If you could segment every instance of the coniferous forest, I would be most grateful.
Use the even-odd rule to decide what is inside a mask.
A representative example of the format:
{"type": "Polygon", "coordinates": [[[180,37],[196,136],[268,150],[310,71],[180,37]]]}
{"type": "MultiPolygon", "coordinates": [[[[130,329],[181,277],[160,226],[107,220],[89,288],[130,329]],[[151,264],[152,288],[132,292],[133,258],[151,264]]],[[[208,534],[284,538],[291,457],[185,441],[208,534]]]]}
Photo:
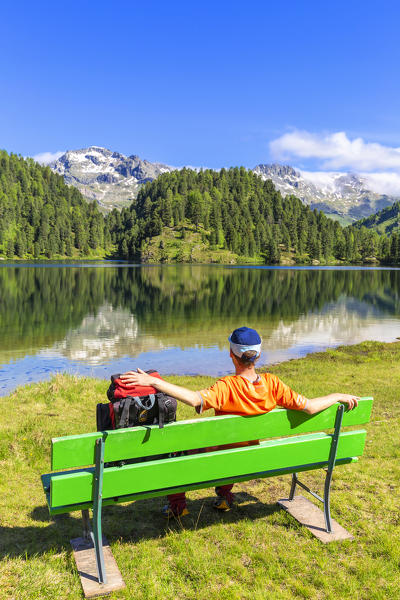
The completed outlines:
{"type": "MultiPolygon", "coordinates": [[[[62,177],[30,159],[0,151],[0,257],[30,259],[107,257],[157,262],[254,262],[272,264],[382,263],[395,264],[400,263],[400,233],[394,227],[386,234],[361,225],[344,227],[321,212],[309,208],[294,196],[282,197],[269,180],[265,181],[244,167],[227,169],[195,171],[187,168],[164,174],[141,188],[136,201],[120,212],[115,209],[104,217],[94,202],[88,202],[76,188],[66,185],[62,177]]],[[[373,224],[375,220],[371,219],[366,224],[373,224]]]]}
{"type": "Polygon", "coordinates": [[[156,240],[161,252],[157,253],[153,243],[153,256],[157,256],[159,260],[182,260],[182,246],[190,233],[196,233],[195,242],[216,251],[230,250],[231,256],[257,258],[268,264],[277,264],[288,258],[297,263],[358,263],[379,261],[398,264],[400,257],[399,245],[400,237],[396,231],[391,236],[379,235],[375,230],[364,227],[344,227],[321,212],[309,208],[294,196],[283,197],[274,187],[270,180],[264,181],[254,173],[242,167],[219,171],[207,170],[198,172],[188,169],[163,174],[151,183],[147,183],[140,191],[136,203],[120,213],[114,210],[108,218],[111,237],[121,257],[128,258],[139,256],[143,258],[152,240],[156,240]],[[175,232],[168,237],[165,231],[175,232]]]}
{"type": "Polygon", "coordinates": [[[25,159],[19,156],[0,151],[0,254],[8,258],[41,258],[102,256],[107,248],[111,247],[110,239],[103,215],[99,211],[95,202],[88,203],[77,189],[66,185],[62,177],[53,173],[49,167],[43,167],[31,159],[25,159]]]}

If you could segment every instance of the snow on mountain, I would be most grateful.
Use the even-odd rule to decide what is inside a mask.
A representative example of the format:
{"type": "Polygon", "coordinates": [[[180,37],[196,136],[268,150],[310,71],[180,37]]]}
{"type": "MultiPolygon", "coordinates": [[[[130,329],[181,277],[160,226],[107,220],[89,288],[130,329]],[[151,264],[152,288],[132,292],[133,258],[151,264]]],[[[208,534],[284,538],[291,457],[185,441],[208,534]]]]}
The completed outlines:
{"type": "Polygon", "coordinates": [[[133,155],[128,157],[122,154],[97,146],[91,146],[84,149],[68,151],[48,166],[55,172],[64,176],[66,183],[77,187],[85,197],[91,200],[96,200],[103,210],[109,210],[129,205],[136,196],[141,185],[156,178],[162,173],[174,170],[174,168],[160,163],[153,163],[133,155]]]}
{"type": "Polygon", "coordinates": [[[361,175],[353,173],[331,172],[312,172],[297,170],[287,165],[271,164],[259,164],[252,170],[265,180],[270,179],[274,185],[284,196],[292,194],[296,196],[312,208],[316,208],[328,214],[341,217],[348,222],[370,215],[390,205],[398,199],[398,197],[377,192],[378,186],[366,175],[361,175]]]}
{"type": "MultiPolygon", "coordinates": [[[[400,197],[390,193],[400,182],[384,179],[381,174],[361,174],[337,172],[316,172],[297,170],[290,166],[277,164],[259,164],[252,170],[265,180],[270,178],[274,185],[284,196],[294,194],[306,204],[349,222],[368,216],[390,205],[400,197]]],[[[127,156],[98,146],[91,146],[84,149],[68,151],[49,165],[52,170],[63,176],[67,184],[74,185],[90,200],[96,200],[104,211],[129,205],[136,197],[141,185],[156,178],[164,172],[171,172],[177,168],[159,163],[153,163],[142,159],[136,155],[127,156]]]]}

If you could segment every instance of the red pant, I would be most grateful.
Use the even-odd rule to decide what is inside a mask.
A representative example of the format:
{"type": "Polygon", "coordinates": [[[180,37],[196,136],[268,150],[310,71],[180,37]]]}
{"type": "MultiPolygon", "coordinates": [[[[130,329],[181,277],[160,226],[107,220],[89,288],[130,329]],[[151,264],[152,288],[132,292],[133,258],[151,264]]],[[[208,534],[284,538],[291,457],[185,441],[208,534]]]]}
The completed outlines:
{"type": "MultiPolygon", "coordinates": [[[[170,508],[175,514],[180,514],[183,509],[186,508],[186,496],[184,491],[180,493],[168,495],[168,499],[170,508]]],[[[200,449],[196,449],[187,451],[188,455],[213,451],[223,449],[251,445],[259,443],[257,440],[253,442],[247,442],[211,447],[200,449]]],[[[234,484],[226,484],[228,485],[218,486],[214,489],[217,495],[225,498],[230,505],[234,499],[234,495],[231,491],[234,484]]]]}
{"type": "MultiPolygon", "coordinates": [[[[171,510],[174,514],[180,514],[185,507],[186,509],[186,497],[185,492],[181,492],[183,493],[179,493],[168,495],[169,506],[171,510]]],[[[228,485],[219,486],[214,489],[217,495],[225,498],[230,505],[234,499],[234,495],[231,491],[234,484],[226,484],[228,485]]]]}

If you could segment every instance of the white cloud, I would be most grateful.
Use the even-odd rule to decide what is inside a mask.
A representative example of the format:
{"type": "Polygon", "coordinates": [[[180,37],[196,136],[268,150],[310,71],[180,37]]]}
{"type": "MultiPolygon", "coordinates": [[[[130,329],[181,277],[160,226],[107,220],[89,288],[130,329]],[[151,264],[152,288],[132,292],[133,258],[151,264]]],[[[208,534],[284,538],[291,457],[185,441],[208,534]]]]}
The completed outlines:
{"type": "Polygon", "coordinates": [[[316,185],[317,187],[325,189],[328,191],[335,191],[335,180],[339,177],[347,174],[343,172],[321,171],[309,171],[299,170],[302,177],[307,180],[316,185]]]}
{"type": "Polygon", "coordinates": [[[270,150],[273,158],[283,160],[292,160],[297,158],[306,159],[313,159],[319,161],[322,169],[346,169],[350,170],[372,172],[382,170],[389,170],[400,171],[400,148],[387,146],[377,143],[367,142],[360,138],[350,139],[345,132],[338,132],[330,134],[316,134],[305,131],[296,130],[291,133],[287,133],[270,142],[270,150]]]}
{"type": "Polygon", "coordinates": [[[34,155],[32,158],[36,161],[40,163],[45,165],[50,163],[56,160],[62,156],[65,152],[66,151],[57,151],[53,153],[51,152],[45,152],[34,155]]]}
{"type": "Polygon", "coordinates": [[[368,189],[379,194],[385,194],[393,196],[400,196],[400,173],[388,172],[378,172],[376,173],[362,173],[366,180],[368,184],[368,189]]]}
{"type": "MultiPolygon", "coordinates": [[[[400,196],[400,173],[385,171],[387,172],[359,172],[358,176],[364,180],[365,188],[379,194],[385,194],[391,196],[400,196]]],[[[339,178],[346,175],[346,172],[332,171],[307,171],[298,169],[304,179],[309,181],[327,193],[332,193],[337,192],[336,183],[339,178]]]]}

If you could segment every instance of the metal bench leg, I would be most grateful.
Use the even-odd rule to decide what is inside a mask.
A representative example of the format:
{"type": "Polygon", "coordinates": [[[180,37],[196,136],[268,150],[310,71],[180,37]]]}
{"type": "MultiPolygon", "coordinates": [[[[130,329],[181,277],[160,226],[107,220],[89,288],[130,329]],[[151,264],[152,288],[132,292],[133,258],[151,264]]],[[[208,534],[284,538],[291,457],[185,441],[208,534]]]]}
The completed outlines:
{"type": "Polygon", "coordinates": [[[298,482],[297,473],[293,473],[292,476],[292,480],[290,492],[289,496],[289,500],[292,501],[294,498],[295,494],[296,486],[298,482]]]}
{"type": "Polygon", "coordinates": [[[330,506],[330,488],[332,476],[332,472],[328,470],[325,480],[324,493],[324,513],[326,529],[327,533],[332,533],[331,523],[330,506]]]}
{"type": "Polygon", "coordinates": [[[83,538],[87,541],[91,540],[91,530],[89,516],[89,510],[85,508],[82,512],[83,535],[83,538]]]}
{"type": "Polygon", "coordinates": [[[335,466],[339,438],[342,422],[344,410],[344,405],[339,405],[336,415],[334,431],[332,438],[328,461],[328,465],[324,488],[324,497],[322,498],[299,480],[296,472],[292,474],[292,480],[290,492],[288,500],[293,502],[295,495],[296,487],[297,485],[309,493],[318,500],[324,504],[324,514],[326,529],[326,533],[332,533],[332,528],[330,512],[330,489],[332,478],[333,470],[335,466]]]}
{"type": "Polygon", "coordinates": [[[324,514],[327,533],[332,533],[330,510],[330,489],[333,471],[335,465],[340,431],[344,410],[344,405],[341,404],[337,410],[335,423],[335,427],[332,439],[328,463],[328,467],[325,480],[324,493],[324,514]]]}
{"type": "Polygon", "coordinates": [[[102,538],[101,516],[102,502],[102,491],[104,464],[104,449],[105,441],[103,437],[96,440],[96,455],[95,474],[93,498],[93,533],[90,534],[95,548],[96,562],[98,574],[98,579],[99,583],[107,583],[107,579],[105,571],[102,538]]]}

